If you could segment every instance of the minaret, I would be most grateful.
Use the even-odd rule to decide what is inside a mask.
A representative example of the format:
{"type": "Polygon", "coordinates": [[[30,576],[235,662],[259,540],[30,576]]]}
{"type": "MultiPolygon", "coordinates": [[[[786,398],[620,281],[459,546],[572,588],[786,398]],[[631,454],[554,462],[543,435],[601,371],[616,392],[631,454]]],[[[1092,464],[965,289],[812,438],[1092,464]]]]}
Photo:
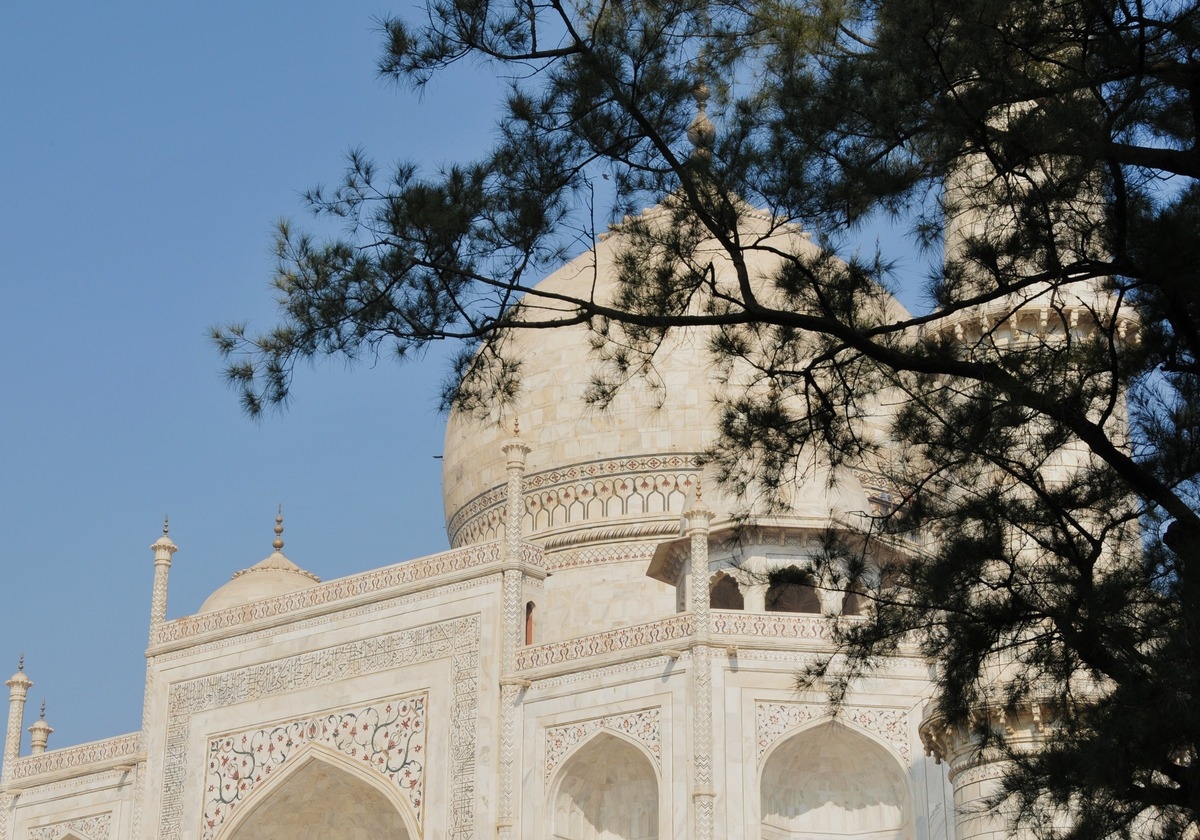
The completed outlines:
{"type": "Polygon", "coordinates": [[[166,618],[169,572],[173,555],[178,549],[169,536],[169,519],[164,517],[162,536],[150,546],[154,553],[155,566],[150,621],[151,644],[153,644],[155,633],[166,618]]]}
{"type": "Polygon", "coordinates": [[[54,731],[45,720],[45,701],[43,697],[39,718],[28,730],[31,734],[31,754],[39,754],[46,751],[49,735],[54,731]]]}
{"type": "Polygon", "coordinates": [[[688,598],[693,622],[692,677],[693,738],[692,763],[693,769],[692,792],[694,819],[694,837],[698,840],[713,840],[715,827],[715,801],[713,755],[713,715],[712,650],[710,643],[709,540],[710,525],[714,514],[704,506],[700,482],[697,478],[696,499],[684,514],[686,534],[690,542],[690,559],[688,577],[688,598]]]}
{"type": "Polygon", "coordinates": [[[3,766],[0,772],[0,784],[7,783],[11,778],[15,762],[20,754],[24,707],[27,694],[33,683],[25,674],[23,670],[24,656],[20,657],[18,670],[6,683],[10,690],[10,705],[3,759],[3,766]]]}

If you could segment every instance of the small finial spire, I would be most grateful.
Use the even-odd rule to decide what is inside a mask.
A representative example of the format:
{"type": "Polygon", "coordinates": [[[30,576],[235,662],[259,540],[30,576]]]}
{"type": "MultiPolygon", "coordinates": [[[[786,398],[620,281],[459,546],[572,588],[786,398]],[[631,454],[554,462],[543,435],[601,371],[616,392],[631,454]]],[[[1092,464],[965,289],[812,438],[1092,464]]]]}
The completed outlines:
{"type": "Polygon", "coordinates": [[[169,535],[169,515],[164,515],[163,531],[163,535],[165,536],[169,535]]]}
{"type": "Polygon", "coordinates": [[[41,703],[40,711],[39,715],[39,719],[45,721],[46,701],[43,696],[41,703]]]}
{"type": "Polygon", "coordinates": [[[24,654],[22,651],[19,656],[18,672],[23,672],[24,664],[24,654]]]}
{"type": "Polygon", "coordinates": [[[695,89],[694,96],[697,108],[697,113],[687,129],[687,136],[694,148],[692,155],[697,158],[710,159],[716,135],[716,128],[706,114],[706,107],[710,94],[710,89],[702,80],[695,89]]]}
{"type": "Polygon", "coordinates": [[[514,418],[514,436],[520,437],[519,417],[514,418]]]}
{"type": "Polygon", "coordinates": [[[274,532],[276,536],[272,544],[275,551],[280,553],[285,543],[282,538],[283,528],[282,506],[280,503],[275,523],[274,532]]]}
{"type": "Polygon", "coordinates": [[[696,502],[702,502],[702,493],[701,478],[697,476],[696,485],[696,502]]]}

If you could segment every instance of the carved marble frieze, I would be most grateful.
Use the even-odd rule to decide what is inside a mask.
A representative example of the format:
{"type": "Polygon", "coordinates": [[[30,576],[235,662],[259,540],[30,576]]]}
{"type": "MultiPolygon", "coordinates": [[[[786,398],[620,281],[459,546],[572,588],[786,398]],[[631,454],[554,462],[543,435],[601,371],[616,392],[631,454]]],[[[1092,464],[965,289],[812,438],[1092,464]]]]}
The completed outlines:
{"type": "Polygon", "coordinates": [[[55,823],[45,826],[34,827],[29,829],[29,840],[58,840],[71,834],[84,840],[107,840],[110,836],[112,819],[111,812],[55,823]]]}
{"type": "Polygon", "coordinates": [[[557,642],[523,648],[516,651],[517,669],[526,669],[572,661],[588,657],[629,650],[664,642],[687,638],[692,632],[693,623],[691,614],[680,614],[667,619],[603,632],[561,642],[557,642]]]}
{"type": "MultiPolygon", "coordinates": [[[[693,487],[699,467],[695,454],[664,453],[637,457],[599,460],[568,465],[524,476],[524,529],[526,534],[567,526],[643,513],[680,513],[693,487]]],[[[455,513],[447,527],[452,545],[458,546],[498,539],[505,521],[506,486],[499,485],[476,496],[455,513]]]]}

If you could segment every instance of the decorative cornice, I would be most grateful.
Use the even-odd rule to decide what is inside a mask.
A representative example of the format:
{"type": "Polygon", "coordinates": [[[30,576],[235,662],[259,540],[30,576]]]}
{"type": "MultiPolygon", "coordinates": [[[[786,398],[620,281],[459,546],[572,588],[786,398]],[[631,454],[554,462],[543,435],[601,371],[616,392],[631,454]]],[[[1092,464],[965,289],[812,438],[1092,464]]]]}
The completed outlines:
{"type": "Polygon", "coordinates": [[[692,632],[692,615],[681,614],[659,621],[636,625],[581,637],[575,639],[522,648],[517,653],[517,669],[524,670],[569,662],[618,652],[645,649],[647,653],[651,653],[666,642],[688,638],[692,632]]]}
{"type": "MultiPolygon", "coordinates": [[[[523,476],[525,536],[552,530],[567,522],[577,526],[591,519],[601,522],[634,513],[642,513],[651,508],[639,504],[637,511],[625,511],[626,501],[630,496],[648,497],[655,492],[662,496],[662,511],[679,515],[699,469],[699,453],[661,453],[635,457],[603,459],[566,465],[523,476]],[[602,510],[592,512],[591,508],[598,505],[602,510]]],[[[459,546],[496,538],[506,516],[506,485],[500,483],[470,499],[450,517],[446,527],[452,545],[459,546]]]]}
{"type": "Polygon", "coordinates": [[[111,768],[113,762],[136,763],[139,757],[139,746],[140,732],[113,738],[46,752],[21,758],[14,762],[12,780],[25,779],[68,771],[83,773],[92,773],[111,768]]]}
{"type": "Polygon", "coordinates": [[[655,543],[651,542],[627,543],[589,547],[546,555],[546,566],[549,572],[557,572],[567,569],[624,562],[641,562],[648,563],[655,551],[655,543]]]}
{"type": "MultiPolygon", "coordinates": [[[[217,611],[182,618],[161,624],[154,633],[154,647],[165,646],[217,631],[240,628],[308,610],[319,610],[322,614],[343,608],[346,603],[395,595],[391,590],[435,581],[453,575],[459,575],[479,570],[502,559],[499,542],[465,547],[320,584],[303,590],[217,611]]],[[[544,568],[541,548],[526,543],[522,548],[522,562],[537,569],[544,568]]]]}

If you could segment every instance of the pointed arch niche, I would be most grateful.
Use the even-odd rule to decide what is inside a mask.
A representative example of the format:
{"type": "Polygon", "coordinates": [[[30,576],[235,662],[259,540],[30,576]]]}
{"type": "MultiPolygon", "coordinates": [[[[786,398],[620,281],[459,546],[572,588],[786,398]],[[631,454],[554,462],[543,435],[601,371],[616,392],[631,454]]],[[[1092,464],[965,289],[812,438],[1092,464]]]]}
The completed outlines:
{"type": "Polygon", "coordinates": [[[563,762],[551,797],[552,837],[556,840],[656,840],[660,835],[659,781],[654,766],[642,749],[623,738],[601,730],[563,762]]]}
{"type": "Polygon", "coordinates": [[[218,836],[218,840],[364,840],[391,838],[398,840],[416,840],[420,837],[408,804],[379,774],[361,767],[338,753],[318,746],[308,746],[285,765],[267,782],[258,787],[238,808],[218,836]]]}
{"type": "Polygon", "coordinates": [[[805,729],[779,743],[766,759],[762,769],[760,810],[761,840],[914,840],[911,800],[904,769],[895,756],[879,743],[839,722],[827,722],[805,729]]]}

